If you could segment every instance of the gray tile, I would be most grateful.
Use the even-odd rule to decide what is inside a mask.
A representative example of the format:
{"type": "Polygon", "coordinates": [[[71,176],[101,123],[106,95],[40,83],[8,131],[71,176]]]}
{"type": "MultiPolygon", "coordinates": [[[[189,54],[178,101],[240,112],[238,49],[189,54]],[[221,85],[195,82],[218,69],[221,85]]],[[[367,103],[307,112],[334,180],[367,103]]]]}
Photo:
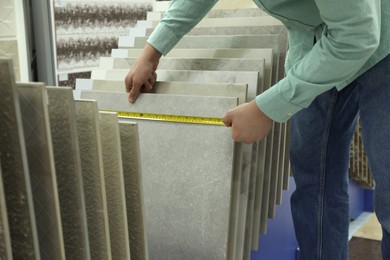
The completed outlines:
{"type": "Polygon", "coordinates": [[[280,144],[281,136],[281,124],[279,123],[274,123],[273,132],[273,143],[272,152],[271,169],[270,188],[269,203],[268,218],[274,218],[275,216],[275,210],[276,204],[277,194],[282,192],[283,191],[278,189],[278,183],[283,177],[281,169],[279,169],[279,161],[281,153],[280,152],[281,142],[280,144]]]}
{"type": "Polygon", "coordinates": [[[17,97],[12,62],[8,59],[0,58],[0,88],[2,95],[2,102],[0,102],[0,132],[0,146],[1,164],[3,172],[3,181],[5,192],[13,255],[15,259],[40,259],[34,212],[30,180],[28,172],[27,158],[23,133],[19,104],[17,97]]]}
{"type": "Polygon", "coordinates": [[[247,214],[249,194],[249,186],[252,175],[255,175],[255,172],[251,172],[252,146],[242,143],[242,158],[241,181],[239,197],[239,217],[237,225],[236,236],[236,250],[234,259],[243,259],[244,250],[245,238],[247,214]]]}
{"type": "Polygon", "coordinates": [[[77,259],[90,260],[90,253],[87,228],[86,212],[84,198],[84,191],[81,172],[81,167],[79,146],[77,134],[74,99],[73,101],[72,89],[64,87],[47,87],[48,98],[49,102],[49,114],[52,137],[54,158],[57,176],[58,194],[59,198],[65,250],[65,254],[68,259],[77,259]]]}
{"type": "MultiPolygon", "coordinates": [[[[234,49],[224,49],[220,48],[218,49],[174,49],[169,52],[166,57],[169,58],[195,58],[199,59],[220,58],[230,58],[263,59],[265,60],[264,83],[265,86],[271,86],[271,76],[273,72],[273,56],[272,49],[263,48],[255,49],[242,49],[238,48],[234,49]]],[[[137,58],[140,54],[143,49],[112,49],[112,58],[120,58],[124,59],[129,58],[137,58]]],[[[110,58],[101,58],[100,64],[104,63],[108,63],[113,66],[117,61],[115,60],[110,60],[110,58]]],[[[118,61],[118,62],[122,64],[126,61],[118,61]]],[[[278,71],[274,71],[275,74],[278,71]]]]}
{"type": "MultiPolygon", "coordinates": [[[[259,71],[259,76],[260,88],[262,88],[265,81],[270,85],[271,73],[271,68],[266,69],[265,60],[261,58],[257,59],[221,58],[203,59],[197,58],[162,58],[159,63],[159,70],[184,70],[207,71],[259,71]]],[[[108,64],[111,62],[105,62],[105,60],[109,61],[111,58],[101,59],[101,69],[129,69],[134,63],[136,58],[123,60],[125,59],[117,60],[119,59],[112,60],[112,68],[109,66],[105,66],[102,64],[108,64]]],[[[255,96],[257,89],[251,89],[249,92],[249,96],[255,96]]],[[[271,60],[272,54],[270,51],[269,57],[271,60]]]]}
{"type": "Polygon", "coordinates": [[[128,224],[134,224],[134,222],[128,222],[126,206],[125,190],[122,160],[121,144],[118,118],[116,113],[104,112],[100,112],[99,117],[103,158],[105,186],[109,225],[111,249],[113,259],[130,259],[130,248],[128,224]]]}
{"type": "MultiPolygon", "coordinates": [[[[207,83],[241,83],[248,84],[248,96],[249,100],[255,97],[249,94],[256,92],[252,90],[258,91],[260,86],[258,82],[259,76],[259,72],[251,71],[247,72],[223,71],[194,71],[186,70],[188,71],[166,70],[157,70],[158,78],[161,81],[175,81],[184,82],[207,83]]],[[[91,79],[98,79],[119,80],[123,81],[124,78],[128,72],[128,70],[93,70],[91,79]]]]}
{"type": "Polygon", "coordinates": [[[111,252],[106,198],[101,140],[97,102],[92,100],[76,100],[75,105],[77,129],[79,142],[82,174],[87,216],[87,222],[89,241],[90,245],[91,259],[111,259],[111,252]]]}
{"type": "MultiPolygon", "coordinates": [[[[182,82],[166,82],[158,81],[154,86],[153,93],[160,94],[194,95],[203,96],[219,96],[234,97],[238,97],[240,103],[246,102],[247,90],[247,84],[231,83],[214,83],[208,84],[204,83],[182,82]]],[[[96,80],[91,80],[92,90],[99,91],[125,92],[125,88],[124,81],[96,80]]]]}
{"type": "Polygon", "coordinates": [[[12,259],[11,239],[10,237],[8,220],[6,204],[5,203],[5,197],[3,184],[1,168],[0,166],[0,255],[6,260],[8,260],[12,259]]]}
{"type": "Polygon", "coordinates": [[[37,83],[29,84],[18,84],[17,89],[22,119],[28,163],[33,195],[35,215],[38,235],[41,259],[52,259],[65,260],[65,254],[59,203],[56,176],[49,118],[48,109],[48,101],[45,85],[37,83]]]}
{"type": "Polygon", "coordinates": [[[127,209],[128,232],[130,241],[131,255],[131,259],[141,260],[145,260],[149,259],[148,254],[148,248],[146,236],[144,204],[144,196],[142,174],[140,155],[140,147],[138,131],[138,126],[136,123],[128,122],[120,122],[121,152],[122,150],[123,163],[127,209]]]}
{"type": "MultiPolygon", "coordinates": [[[[156,121],[138,120],[142,171],[148,246],[150,259],[217,259],[227,259],[231,195],[233,173],[232,164],[235,144],[231,139],[231,132],[227,127],[162,122],[156,121]]],[[[152,94],[142,94],[134,105],[127,103],[127,94],[118,93],[82,92],[82,98],[93,98],[98,100],[100,109],[126,111],[141,111],[147,113],[159,113],[163,114],[217,117],[237,104],[237,98],[188,97],[152,94]]]]}
{"type": "Polygon", "coordinates": [[[258,143],[258,152],[257,169],[257,173],[255,186],[254,203],[253,215],[252,226],[252,231],[251,246],[252,250],[258,250],[259,236],[260,225],[261,219],[261,214],[263,195],[264,178],[265,172],[265,163],[266,145],[266,139],[264,139],[258,143]]]}
{"type": "MultiPolygon", "coordinates": [[[[244,242],[243,255],[243,259],[250,259],[251,249],[253,227],[254,209],[255,201],[256,187],[258,171],[258,154],[259,142],[252,144],[251,173],[249,183],[249,188],[246,219],[245,233],[244,242]]],[[[258,234],[258,228],[255,233],[258,234]]]]}

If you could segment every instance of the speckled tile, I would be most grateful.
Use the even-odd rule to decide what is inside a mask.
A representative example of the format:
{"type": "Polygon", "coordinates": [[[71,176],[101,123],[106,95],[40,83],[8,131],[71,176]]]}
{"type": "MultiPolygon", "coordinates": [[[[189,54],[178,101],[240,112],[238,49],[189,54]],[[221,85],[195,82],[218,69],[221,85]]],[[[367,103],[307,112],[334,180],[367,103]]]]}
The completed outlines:
{"type": "Polygon", "coordinates": [[[5,259],[3,260],[8,260],[12,259],[11,240],[9,230],[8,218],[7,214],[7,210],[5,202],[5,197],[3,184],[2,177],[1,166],[0,168],[0,255],[5,259]]]}
{"type": "Polygon", "coordinates": [[[80,153],[82,174],[87,217],[87,222],[89,241],[90,245],[91,259],[111,259],[111,253],[109,229],[107,209],[107,203],[105,189],[103,162],[98,109],[97,102],[93,100],[75,100],[76,119],[78,136],[80,153]]]}
{"type": "Polygon", "coordinates": [[[41,259],[51,260],[52,259],[65,260],[65,255],[61,220],[55,168],[48,109],[48,101],[46,89],[43,84],[35,83],[29,84],[18,84],[17,89],[23,125],[24,135],[33,195],[35,215],[38,235],[41,259]]]}
{"type": "Polygon", "coordinates": [[[145,260],[149,259],[148,254],[149,254],[146,236],[145,217],[144,193],[143,189],[142,170],[140,156],[140,147],[138,129],[138,124],[131,122],[120,122],[120,127],[121,149],[123,160],[123,165],[125,185],[125,189],[127,208],[127,217],[131,254],[131,259],[141,260],[145,260]]]}
{"type": "MultiPolygon", "coordinates": [[[[273,69],[274,65],[273,58],[274,57],[272,48],[243,49],[239,48],[234,49],[222,48],[216,49],[174,49],[169,52],[166,57],[169,58],[195,58],[199,59],[220,58],[230,58],[263,59],[265,60],[264,79],[264,87],[271,87],[271,78],[276,78],[277,70],[273,69]],[[272,77],[272,73],[276,74],[272,77]]],[[[129,58],[137,58],[143,49],[112,49],[112,58],[120,58],[124,59],[129,58]]],[[[115,61],[104,59],[104,62],[108,62],[114,66],[115,61]]],[[[126,61],[117,61],[121,63],[126,61]]]]}
{"type": "MultiPolygon", "coordinates": [[[[145,206],[145,219],[150,259],[227,259],[231,195],[233,172],[234,150],[235,146],[231,139],[231,130],[227,127],[173,123],[143,120],[138,120],[142,171],[145,206]]],[[[236,106],[237,98],[199,97],[189,97],[153,94],[142,94],[135,104],[127,103],[127,94],[122,93],[82,92],[82,98],[93,98],[98,100],[100,109],[108,110],[133,111],[179,115],[219,117],[230,108],[236,106]],[[170,107],[166,104],[175,104],[170,107]]]]}
{"type": "Polygon", "coordinates": [[[20,74],[19,57],[19,53],[17,40],[1,40],[1,37],[0,40],[0,56],[3,56],[11,58],[13,62],[13,66],[15,78],[16,82],[20,80],[20,74]]]}
{"type": "Polygon", "coordinates": [[[80,155],[76,124],[75,110],[72,89],[64,87],[47,87],[49,103],[49,114],[52,137],[54,158],[55,163],[62,224],[65,252],[67,259],[78,259],[89,260],[90,256],[84,195],[83,180],[82,182],[80,155]]]}
{"type": "Polygon", "coordinates": [[[100,118],[101,141],[102,145],[105,186],[107,201],[107,205],[109,225],[112,259],[130,259],[130,247],[128,227],[128,223],[133,225],[135,222],[128,222],[125,193],[124,177],[119,126],[118,118],[116,113],[104,112],[99,112],[100,118]]]}
{"type": "Polygon", "coordinates": [[[0,58],[0,88],[2,95],[2,102],[0,102],[0,132],[0,145],[1,165],[3,172],[3,183],[4,185],[11,239],[12,250],[14,259],[38,259],[40,258],[34,213],[34,210],[28,166],[20,110],[16,90],[12,62],[8,59],[0,58]]]}
{"type": "MultiPolygon", "coordinates": [[[[214,83],[208,84],[204,83],[182,82],[167,82],[157,81],[153,88],[153,93],[160,94],[194,95],[203,96],[219,96],[234,97],[238,97],[240,103],[246,102],[247,90],[247,85],[238,83],[214,83]]],[[[91,80],[92,90],[98,91],[125,92],[125,88],[124,81],[96,80],[91,80]]]]}
{"type": "MultiPolygon", "coordinates": [[[[267,71],[265,65],[265,60],[261,58],[257,59],[222,58],[203,59],[197,58],[162,58],[159,63],[159,70],[175,70],[216,71],[259,71],[259,80],[260,84],[259,88],[262,88],[267,76],[267,84],[269,84],[271,75],[269,66],[267,71]]],[[[112,68],[110,68],[110,58],[101,60],[101,69],[129,69],[134,63],[136,59],[117,60],[119,59],[112,60],[112,68]],[[104,66],[103,64],[109,64],[108,66],[104,66]]],[[[258,93],[258,89],[249,89],[249,96],[253,98],[258,93]]],[[[272,53],[269,53],[269,58],[271,58],[272,53]]]]}
{"type": "MultiPolygon", "coordinates": [[[[248,97],[250,99],[254,97],[249,94],[255,92],[249,90],[258,90],[260,86],[258,82],[259,76],[259,72],[251,71],[244,71],[246,72],[238,71],[198,71],[184,70],[180,71],[174,70],[157,70],[158,78],[161,81],[174,81],[185,82],[208,83],[241,83],[248,84],[248,97]]],[[[119,80],[123,81],[124,77],[128,72],[128,70],[93,70],[91,79],[98,79],[119,80]]]]}

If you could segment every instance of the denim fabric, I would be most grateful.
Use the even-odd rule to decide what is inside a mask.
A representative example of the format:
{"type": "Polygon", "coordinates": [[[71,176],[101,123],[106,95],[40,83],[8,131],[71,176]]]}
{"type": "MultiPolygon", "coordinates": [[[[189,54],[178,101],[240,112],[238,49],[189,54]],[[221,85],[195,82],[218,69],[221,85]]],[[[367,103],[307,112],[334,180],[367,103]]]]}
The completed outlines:
{"type": "Polygon", "coordinates": [[[291,206],[296,234],[300,248],[300,260],[348,260],[348,253],[349,200],[348,193],[348,179],[349,149],[356,123],[357,115],[360,109],[363,139],[369,162],[369,166],[376,182],[375,195],[375,210],[383,229],[382,251],[383,259],[390,260],[390,56],[387,57],[364,74],[340,91],[332,89],[318,96],[309,107],[299,112],[292,118],[291,127],[291,141],[290,156],[293,174],[296,184],[296,189],[291,198],[291,206]]]}

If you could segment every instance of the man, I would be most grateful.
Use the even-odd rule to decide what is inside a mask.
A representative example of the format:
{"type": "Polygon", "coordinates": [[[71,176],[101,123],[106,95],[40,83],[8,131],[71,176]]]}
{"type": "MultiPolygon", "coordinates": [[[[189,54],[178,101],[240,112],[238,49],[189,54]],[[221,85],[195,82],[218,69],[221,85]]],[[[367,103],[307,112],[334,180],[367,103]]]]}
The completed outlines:
{"type": "MultiPolygon", "coordinates": [[[[375,202],[375,210],[383,229],[382,250],[383,259],[390,259],[390,158],[390,55],[390,1],[386,0],[253,0],[257,5],[284,23],[288,30],[289,42],[289,49],[286,61],[286,77],[250,102],[239,106],[227,112],[223,119],[225,124],[232,127],[233,140],[249,143],[260,140],[269,133],[273,121],[283,122],[291,118],[291,165],[297,188],[291,199],[291,204],[296,235],[300,246],[302,260],[344,260],[348,259],[348,227],[349,223],[347,177],[349,157],[349,147],[354,130],[358,111],[360,110],[363,138],[369,160],[370,168],[376,181],[375,202]]],[[[161,55],[167,54],[182,37],[201,20],[212,7],[217,0],[174,0],[164,18],[150,37],[148,43],[125,79],[130,102],[134,102],[139,92],[149,92],[156,80],[156,71],[161,55]]]]}

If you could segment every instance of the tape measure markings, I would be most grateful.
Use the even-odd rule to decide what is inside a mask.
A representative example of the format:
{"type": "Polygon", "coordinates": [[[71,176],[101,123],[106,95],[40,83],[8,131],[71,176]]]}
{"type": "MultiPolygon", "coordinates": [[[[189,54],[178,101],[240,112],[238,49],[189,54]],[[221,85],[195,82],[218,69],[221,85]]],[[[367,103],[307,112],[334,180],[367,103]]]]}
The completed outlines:
{"type": "Polygon", "coordinates": [[[123,118],[128,118],[146,120],[161,121],[181,123],[199,124],[206,125],[213,125],[224,126],[224,124],[220,118],[201,117],[189,116],[168,115],[166,114],[145,113],[135,112],[115,111],[109,110],[102,110],[102,112],[115,112],[119,115],[117,116],[123,118]]]}

